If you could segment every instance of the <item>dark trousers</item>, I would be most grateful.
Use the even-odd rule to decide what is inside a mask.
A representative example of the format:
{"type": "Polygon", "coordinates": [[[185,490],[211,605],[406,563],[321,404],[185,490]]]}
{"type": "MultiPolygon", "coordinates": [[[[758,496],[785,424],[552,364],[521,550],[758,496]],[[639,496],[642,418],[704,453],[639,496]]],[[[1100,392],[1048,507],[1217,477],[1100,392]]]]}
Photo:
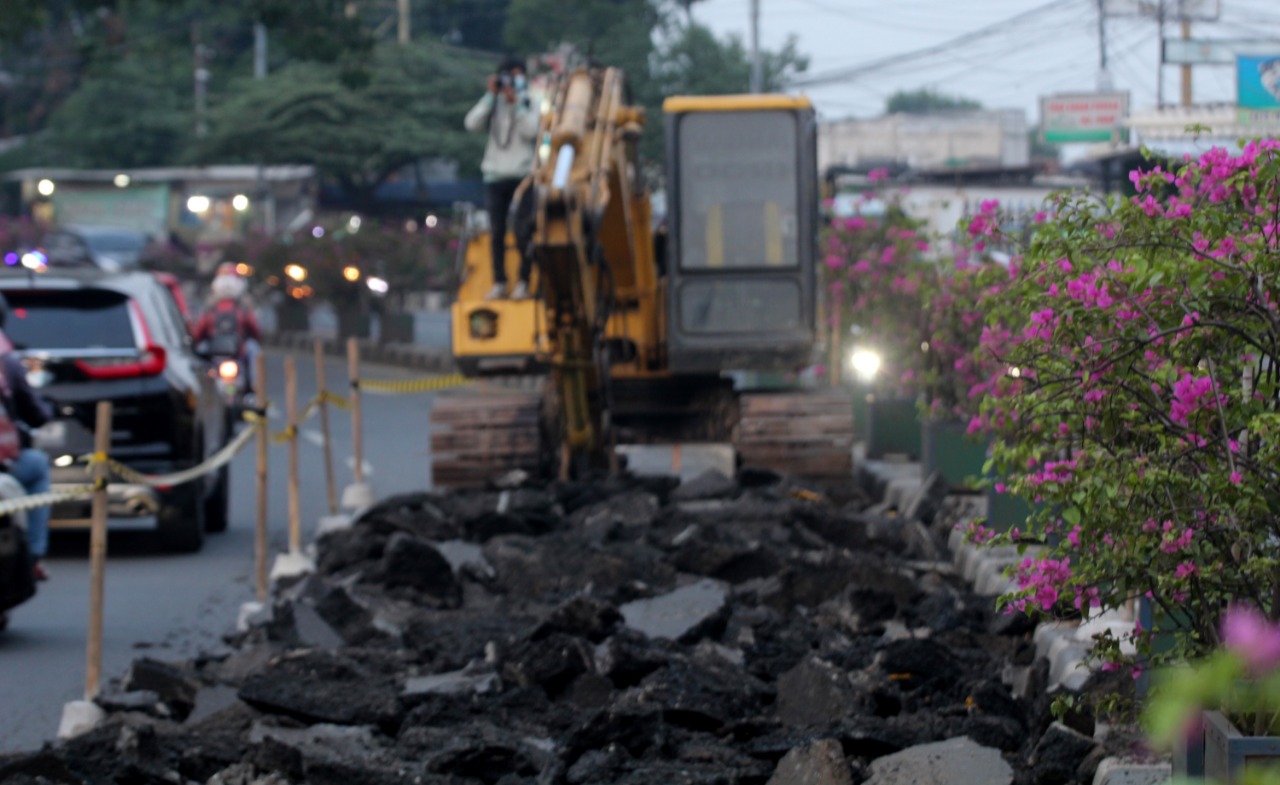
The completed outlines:
{"type": "MultiPolygon", "coordinates": [[[[506,283],[505,257],[507,225],[513,198],[521,180],[517,178],[486,183],[486,209],[489,215],[493,277],[495,283],[506,283]]],[[[520,280],[528,282],[530,261],[522,258],[519,272],[520,280]]]]}

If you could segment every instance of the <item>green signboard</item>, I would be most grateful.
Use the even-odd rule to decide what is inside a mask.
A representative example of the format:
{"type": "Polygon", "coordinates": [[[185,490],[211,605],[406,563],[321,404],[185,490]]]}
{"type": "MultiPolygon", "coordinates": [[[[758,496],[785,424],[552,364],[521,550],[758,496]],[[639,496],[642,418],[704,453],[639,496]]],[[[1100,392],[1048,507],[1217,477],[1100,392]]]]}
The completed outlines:
{"type": "Polygon", "coordinates": [[[1048,143],[1081,143],[1122,141],[1126,136],[1125,122],[1128,114],[1129,97],[1128,92],[1067,94],[1042,97],[1040,125],[1043,140],[1048,143]]]}
{"type": "Polygon", "coordinates": [[[52,197],[57,224],[72,226],[107,226],[137,230],[155,237],[166,237],[168,232],[168,206],[169,186],[162,184],[131,185],[125,188],[67,183],[59,185],[52,197]]]}

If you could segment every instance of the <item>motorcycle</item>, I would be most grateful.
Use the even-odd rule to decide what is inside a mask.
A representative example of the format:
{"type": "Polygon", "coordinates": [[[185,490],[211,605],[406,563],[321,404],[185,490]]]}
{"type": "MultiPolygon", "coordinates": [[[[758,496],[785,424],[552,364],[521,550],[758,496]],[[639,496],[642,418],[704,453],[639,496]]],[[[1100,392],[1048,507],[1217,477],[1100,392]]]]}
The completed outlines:
{"type": "MultiPolygon", "coordinates": [[[[30,552],[26,532],[26,512],[19,511],[0,515],[0,632],[8,626],[9,611],[33,597],[36,593],[35,564],[30,552]]],[[[17,458],[22,446],[17,428],[4,412],[0,409],[0,473],[0,502],[20,497],[26,493],[22,485],[7,472],[9,463],[17,458]]]]}
{"type": "Polygon", "coordinates": [[[244,359],[222,355],[214,355],[209,358],[212,366],[210,372],[214,379],[216,388],[223,402],[225,415],[227,419],[227,433],[231,435],[244,412],[255,410],[255,397],[249,383],[247,363],[244,359]]]}

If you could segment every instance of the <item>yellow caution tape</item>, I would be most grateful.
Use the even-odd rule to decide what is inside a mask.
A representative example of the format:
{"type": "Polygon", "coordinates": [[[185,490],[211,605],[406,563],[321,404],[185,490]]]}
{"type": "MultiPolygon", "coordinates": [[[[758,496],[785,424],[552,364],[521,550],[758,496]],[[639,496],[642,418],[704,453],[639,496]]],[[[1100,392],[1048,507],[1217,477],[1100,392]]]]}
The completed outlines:
{"type": "MultiPolygon", "coordinates": [[[[92,453],[78,459],[90,472],[95,465],[104,463],[110,468],[110,474],[129,482],[165,489],[189,482],[226,466],[257,434],[257,427],[243,430],[216,453],[202,463],[179,472],[163,475],[152,475],[137,471],[101,452],[92,453]]],[[[354,380],[352,387],[374,394],[410,394],[435,391],[467,385],[472,381],[459,373],[404,380],[354,380]]],[[[108,480],[104,478],[93,483],[58,491],[52,491],[0,501],[0,515],[50,506],[63,501],[88,498],[97,490],[106,489],[108,480]]],[[[325,389],[307,403],[299,414],[297,422],[281,431],[269,434],[269,438],[275,443],[286,443],[297,438],[299,424],[309,419],[325,403],[345,410],[352,408],[350,399],[325,389]]],[[[263,401],[260,411],[248,410],[241,412],[243,421],[256,426],[266,423],[267,402],[263,401]]]]}
{"type": "Polygon", "coordinates": [[[344,410],[349,410],[351,406],[350,400],[327,389],[321,392],[317,397],[327,403],[344,410]]]}
{"type": "Polygon", "coordinates": [[[408,394],[437,391],[466,385],[472,383],[470,379],[460,374],[451,374],[442,376],[436,376],[405,380],[386,380],[358,379],[353,382],[353,386],[362,391],[378,394],[408,394]]]}

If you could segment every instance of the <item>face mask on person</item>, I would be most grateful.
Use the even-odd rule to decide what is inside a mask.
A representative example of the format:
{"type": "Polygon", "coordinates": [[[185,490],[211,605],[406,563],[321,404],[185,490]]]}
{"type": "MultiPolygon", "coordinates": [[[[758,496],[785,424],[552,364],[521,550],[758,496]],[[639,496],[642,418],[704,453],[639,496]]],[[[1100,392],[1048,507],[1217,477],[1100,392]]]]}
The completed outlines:
{"type": "Polygon", "coordinates": [[[513,78],[513,87],[517,92],[525,90],[527,82],[525,76],[521,74],[515,74],[513,78]]]}

